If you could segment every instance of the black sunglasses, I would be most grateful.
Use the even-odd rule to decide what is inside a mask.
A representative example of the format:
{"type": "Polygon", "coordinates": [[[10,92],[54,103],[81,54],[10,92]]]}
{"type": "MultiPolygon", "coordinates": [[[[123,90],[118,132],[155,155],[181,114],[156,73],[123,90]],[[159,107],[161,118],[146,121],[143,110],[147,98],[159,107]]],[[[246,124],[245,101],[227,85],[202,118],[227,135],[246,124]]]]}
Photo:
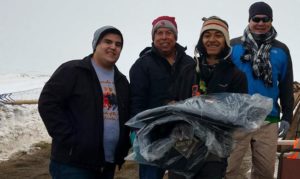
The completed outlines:
{"type": "Polygon", "coordinates": [[[263,23],[269,22],[273,19],[267,16],[263,17],[255,17],[255,16],[251,18],[253,22],[258,23],[261,21],[265,22],[263,23]]]}

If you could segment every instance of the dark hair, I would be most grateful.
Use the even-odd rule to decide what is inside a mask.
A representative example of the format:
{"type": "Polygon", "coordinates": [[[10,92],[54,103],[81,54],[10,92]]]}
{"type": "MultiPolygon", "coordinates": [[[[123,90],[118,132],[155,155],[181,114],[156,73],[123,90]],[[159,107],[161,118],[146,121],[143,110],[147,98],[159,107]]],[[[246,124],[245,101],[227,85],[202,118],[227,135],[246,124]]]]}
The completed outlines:
{"type": "MultiPolygon", "coordinates": [[[[203,55],[206,56],[208,55],[206,50],[202,41],[203,35],[202,35],[201,35],[197,44],[195,48],[197,48],[197,49],[199,52],[202,57],[203,55]]],[[[228,54],[230,52],[231,48],[225,43],[225,46],[220,53],[219,52],[218,58],[225,58],[228,54]]],[[[204,30],[203,34],[206,32],[204,30]]]]}
{"type": "Polygon", "coordinates": [[[107,29],[103,31],[100,35],[96,44],[98,45],[98,43],[102,40],[104,36],[111,33],[111,34],[115,34],[120,36],[121,37],[121,41],[122,45],[121,43],[122,47],[123,47],[123,37],[121,33],[118,29],[112,28],[108,29],[107,29]]]}

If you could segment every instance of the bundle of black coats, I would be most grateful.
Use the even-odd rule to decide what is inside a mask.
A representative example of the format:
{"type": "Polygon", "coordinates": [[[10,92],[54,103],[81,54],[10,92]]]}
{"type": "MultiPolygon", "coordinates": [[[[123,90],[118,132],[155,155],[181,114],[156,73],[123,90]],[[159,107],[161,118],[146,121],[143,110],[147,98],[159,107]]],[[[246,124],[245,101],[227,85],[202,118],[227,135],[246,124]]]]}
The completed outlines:
{"type": "Polygon", "coordinates": [[[233,142],[231,135],[233,130],[239,128],[243,128],[247,131],[251,131],[260,127],[268,114],[271,112],[273,102],[271,98],[264,97],[258,94],[253,95],[232,93],[220,93],[216,94],[204,95],[198,97],[194,97],[174,104],[147,110],[138,114],[125,124],[137,130],[133,145],[134,153],[134,158],[137,162],[157,166],[183,174],[187,176],[191,176],[197,172],[204,162],[209,153],[222,158],[228,157],[231,151],[233,142]]]}

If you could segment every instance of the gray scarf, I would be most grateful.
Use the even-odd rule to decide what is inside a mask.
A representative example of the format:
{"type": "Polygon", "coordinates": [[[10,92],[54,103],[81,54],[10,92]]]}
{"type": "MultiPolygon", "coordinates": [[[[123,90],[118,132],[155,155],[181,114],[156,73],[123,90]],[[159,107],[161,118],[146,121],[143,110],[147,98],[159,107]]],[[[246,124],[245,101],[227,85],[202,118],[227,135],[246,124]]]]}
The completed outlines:
{"type": "Polygon", "coordinates": [[[265,34],[265,38],[259,39],[254,38],[253,33],[252,35],[249,28],[248,25],[244,31],[244,33],[242,39],[243,44],[246,50],[244,56],[240,59],[246,62],[250,62],[252,63],[253,75],[258,79],[262,79],[266,87],[271,87],[273,86],[272,77],[272,66],[270,62],[270,50],[272,46],[271,43],[275,38],[277,34],[276,30],[272,27],[269,33],[265,34]],[[258,40],[261,44],[260,46],[257,44],[258,40]]]}

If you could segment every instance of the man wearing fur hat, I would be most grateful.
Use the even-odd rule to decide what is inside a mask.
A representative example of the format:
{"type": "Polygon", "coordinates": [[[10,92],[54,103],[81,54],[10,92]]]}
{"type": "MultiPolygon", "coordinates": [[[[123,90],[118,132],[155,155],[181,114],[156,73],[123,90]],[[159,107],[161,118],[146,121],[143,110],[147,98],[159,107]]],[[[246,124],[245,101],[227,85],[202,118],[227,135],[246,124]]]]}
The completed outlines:
{"type": "Polygon", "coordinates": [[[281,42],[275,39],[277,34],[276,30],[272,25],[273,17],[272,8],[264,2],[256,2],[249,7],[249,23],[244,32],[243,36],[233,39],[231,43],[233,48],[232,59],[236,66],[245,73],[247,77],[249,94],[258,93],[273,99],[273,109],[266,119],[265,124],[258,130],[251,133],[236,132],[234,136],[237,141],[237,145],[230,156],[229,161],[229,165],[227,171],[226,178],[238,178],[239,170],[243,157],[247,150],[250,143],[252,154],[252,167],[251,178],[268,179],[272,179],[274,172],[276,156],[278,133],[280,138],[285,136],[289,128],[293,113],[293,74],[292,63],[288,47],[281,42]],[[280,108],[278,102],[279,98],[282,114],[280,119],[280,108]],[[280,122],[279,130],[277,123],[280,122]]]}
{"type": "Polygon", "coordinates": [[[123,38],[121,33],[117,28],[110,26],[104,26],[95,31],[92,45],[93,49],[93,53],[83,59],[70,61],[63,64],[56,70],[44,87],[40,96],[38,106],[39,112],[50,136],[52,137],[52,144],[50,168],[50,173],[53,178],[74,179],[74,178],[89,179],[101,178],[104,179],[113,179],[116,165],[120,168],[124,162],[124,158],[127,154],[130,146],[129,135],[129,129],[125,127],[124,123],[129,119],[129,84],[125,76],[119,71],[115,65],[120,55],[123,45],[123,38]]]}
{"type": "MultiPolygon", "coordinates": [[[[194,63],[193,59],[184,53],[186,49],[177,43],[178,34],[176,21],[174,17],[166,16],[161,16],[152,21],[152,47],[147,47],[140,53],[140,57],[133,65],[130,70],[131,105],[131,115],[133,116],[142,111],[153,108],[165,105],[172,101],[170,90],[176,79],[186,65],[194,63]]],[[[163,178],[165,171],[158,167],[140,164],[139,167],[139,175],[140,179],[159,179],[163,178]]]]}
{"type": "MultiPolygon", "coordinates": [[[[203,18],[203,23],[198,42],[195,48],[195,59],[197,63],[194,65],[190,65],[184,69],[177,81],[174,90],[174,100],[183,100],[190,97],[214,93],[228,92],[231,93],[247,93],[247,83],[246,76],[241,71],[237,69],[231,61],[230,54],[231,56],[231,49],[228,29],[228,25],[226,21],[216,16],[212,16],[208,18],[203,18]]],[[[227,158],[221,158],[210,152],[201,169],[192,179],[203,179],[201,178],[210,179],[221,179],[225,176],[227,164],[227,158]]],[[[185,178],[174,173],[170,173],[169,178],[172,179],[183,179],[185,178]]]]}

